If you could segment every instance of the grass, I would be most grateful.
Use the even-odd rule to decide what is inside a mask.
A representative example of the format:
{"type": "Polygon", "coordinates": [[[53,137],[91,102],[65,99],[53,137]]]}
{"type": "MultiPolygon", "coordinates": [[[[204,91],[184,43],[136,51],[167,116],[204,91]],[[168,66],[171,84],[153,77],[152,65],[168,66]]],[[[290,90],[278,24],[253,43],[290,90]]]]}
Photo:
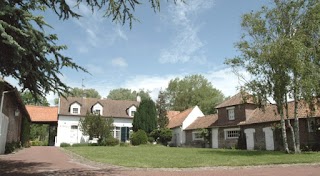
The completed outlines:
{"type": "Polygon", "coordinates": [[[71,147],[65,148],[86,158],[97,162],[106,163],[115,165],[131,167],[152,168],[179,168],[202,167],[225,166],[245,166],[279,164],[312,163],[316,163],[320,162],[320,152],[308,152],[300,154],[286,154],[282,152],[274,151],[250,151],[240,150],[218,149],[190,148],[175,148],[159,146],[155,146],[145,145],[147,146],[131,147],[103,147],[99,146],[71,147]]]}

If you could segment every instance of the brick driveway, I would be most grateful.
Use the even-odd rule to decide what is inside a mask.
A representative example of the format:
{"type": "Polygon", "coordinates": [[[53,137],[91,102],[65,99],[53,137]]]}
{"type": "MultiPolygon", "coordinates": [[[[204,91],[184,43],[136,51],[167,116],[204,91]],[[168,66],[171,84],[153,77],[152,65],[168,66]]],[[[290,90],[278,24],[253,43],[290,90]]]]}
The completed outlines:
{"type": "Polygon", "coordinates": [[[89,162],[78,157],[72,156],[63,151],[63,149],[52,147],[32,147],[16,152],[18,153],[7,155],[0,155],[0,175],[29,175],[36,176],[51,175],[53,176],[58,175],[85,176],[94,175],[98,176],[103,175],[118,176],[122,175],[137,176],[149,176],[147,175],[156,176],[195,176],[193,175],[201,176],[205,176],[209,175],[214,176],[268,176],[270,175],[275,176],[279,175],[296,176],[320,176],[320,164],[294,165],[261,166],[259,167],[222,167],[202,168],[180,169],[141,169],[118,167],[105,164],[98,164],[93,162],[89,162]]]}

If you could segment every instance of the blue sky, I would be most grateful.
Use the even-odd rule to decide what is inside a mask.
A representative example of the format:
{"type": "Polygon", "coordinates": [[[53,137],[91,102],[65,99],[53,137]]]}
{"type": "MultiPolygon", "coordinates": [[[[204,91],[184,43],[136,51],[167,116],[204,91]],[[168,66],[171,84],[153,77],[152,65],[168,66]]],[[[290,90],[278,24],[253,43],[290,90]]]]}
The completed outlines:
{"type": "MultiPolygon", "coordinates": [[[[89,8],[82,6],[77,10],[83,17],[79,19],[59,20],[57,16],[49,11],[44,14],[46,21],[55,28],[46,31],[58,34],[60,44],[68,45],[68,50],[62,52],[66,55],[73,58],[75,62],[87,69],[92,75],[68,69],[63,70],[62,80],[72,87],[80,87],[83,81],[85,88],[94,88],[105,98],[110,90],[118,88],[128,88],[134,90],[144,89],[151,91],[151,95],[155,99],[160,89],[165,89],[170,79],[193,74],[202,74],[211,82],[214,87],[220,90],[227,96],[235,94],[241,83],[228,66],[224,65],[224,59],[236,56],[237,52],[233,44],[240,40],[241,32],[240,23],[242,14],[258,9],[263,5],[267,5],[271,1],[263,0],[187,0],[187,4],[179,3],[175,5],[171,2],[162,1],[160,12],[154,13],[148,2],[136,8],[135,15],[141,22],[134,22],[131,31],[128,24],[124,25],[112,23],[110,19],[102,17],[103,11],[92,14],[89,8]]],[[[50,94],[47,98],[52,102],[56,95],[50,94]]]]}

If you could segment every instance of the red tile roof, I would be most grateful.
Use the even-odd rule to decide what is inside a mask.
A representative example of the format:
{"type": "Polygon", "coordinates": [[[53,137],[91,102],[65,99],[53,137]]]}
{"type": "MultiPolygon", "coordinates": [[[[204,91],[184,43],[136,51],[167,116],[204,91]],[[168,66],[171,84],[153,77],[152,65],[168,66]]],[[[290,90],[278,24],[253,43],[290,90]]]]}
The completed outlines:
{"type": "Polygon", "coordinates": [[[169,118],[169,123],[167,127],[171,129],[174,128],[181,126],[183,122],[192,111],[194,107],[188,109],[184,111],[183,111],[180,113],[174,116],[170,119],[169,118]]]}
{"type": "Polygon", "coordinates": [[[239,93],[222,102],[222,103],[215,107],[218,109],[219,108],[225,107],[232,106],[240,104],[248,103],[249,104],[255,104],[254,101],[254,100],[253,96],[247,93],[243,92],[239,92],[239,93]]]}
{"type": "Polygon", "coordinates": [[[167,116],[169,120],[176,115],[180,113],[180,111],[168,111],[167,114],[167,116]]]}
{"type": "MultiPolygon", "coordinates": [[[[252,124],[259,123],[276,121],[280,121],[281,118],[277,111],[276,105],[268,105],[262,109],[258,108],[254,110],[247,120],[240,123],[241,124],[252,124]]],[[[297,117],[299,118],[316,117],[320,117],[320,102],[316,103],[314,111],[309,110],[309,105],[303,101],[298,102],[298,108],[297,117]]],[[[289,118],[292,119],[294,118],[294,102],[289,102],[288,107],[289,118]]],[[[286,119],[286,112],[284,112],[284,116],[286,119]]]]}
{"type": "Polygon", "coordinates": [[[192,124],[188,126],[185,130],[192,130],[196,129],[207,128],[213,125],[218,119],[218,115],[216,114],[210,114],[212,115],[207,115],[202,117],[198,117],[192,124]]]}
{"type": "Polygon", "coordinates": [[[40,106],[26,105],[26,108],[29,114],[30,114],[31,122],[57,122],[58,112],[58,107],[52,107],[40,106]]]}

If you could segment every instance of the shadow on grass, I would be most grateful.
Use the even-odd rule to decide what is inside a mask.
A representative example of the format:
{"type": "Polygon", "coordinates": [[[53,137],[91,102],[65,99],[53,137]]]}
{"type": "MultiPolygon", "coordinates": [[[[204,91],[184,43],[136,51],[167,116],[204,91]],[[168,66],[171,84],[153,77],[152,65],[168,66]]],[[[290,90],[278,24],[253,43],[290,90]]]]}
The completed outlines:
{"type": "Polygon", "coordinates": [[[85,170],[87,169],[73,169],[59,170],[51,169],[47,166],[51,165],[47,163],[26,162],[17,160],[12,161],[4,160],[0,160],[0,175],[3,176],[58,176],[62,175],[75,176],[85,176],[104,175],[108,175],[112,176],[115,175],[119,175],[119,170],[111,169],[85,170]],[[44,167],[48,167],[48,169],[40,169],[44,167]]]}

